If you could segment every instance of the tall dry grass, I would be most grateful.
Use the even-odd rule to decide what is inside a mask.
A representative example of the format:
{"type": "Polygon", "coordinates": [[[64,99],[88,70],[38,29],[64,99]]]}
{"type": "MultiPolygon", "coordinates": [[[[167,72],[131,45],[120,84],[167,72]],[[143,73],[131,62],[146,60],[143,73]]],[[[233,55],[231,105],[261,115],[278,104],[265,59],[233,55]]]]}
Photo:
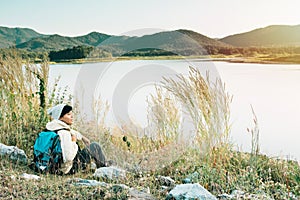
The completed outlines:
{"type": "Polygon", "coordinates": [[[247,130],[251,135],[251,155],[253,155],[254,156],[259,154],[260,153],[259,138],[259,131],[258,120],[253,108],[251,104],[252,115],[253,113],[253,119],[254,127],[250,129],[248,127],[247,130]]]}
{"type": "Polygon", "coordinates": [[[148,100],[148,126],[144,129],[137,128],[135,124],[123,124],[110,129],[104,137],[116,147],[111,150],[118,150],[112,156],[120,155],[121,159],[113,157],[121,162],[125,160],[130,165],[138,165],[142,168],[148,169],[164,166],[179,158],[184,152],[190,149],[189,143],[192,139],[193,149],[210,156],[206,158],[213,163],[215,159],[212,157],[224,157],[226,160],[226,155],[231,149],[228,139],[230,130],[229,117],[230,119],[230,112],[229,105],[232,99],[230,95],[226,93],[224,85],[219,78],[212,83],[209,79],[209,76],[204,77],[198,69],[190,67],[189,77],[180,74],[175,78],[165,78],[161,85],[156,87],[155,93],[150,96],[148,100]],[[190,118],[194,127],[192,137],[184,133],[183,121],[186,116],[190,118]]]}
{"type": "Polygon", "coordinates": [[[15,145],[23,149],[27,152],[31,150],[36,136],[36,132],[43,127],[47,119],[46,111],[47,101],[47,89],[49,68],[46,60],[38,66],[23,61],[15,51],[11,49],[10,56],[0,57],[0,86],[1,90],[0,95],[1,100],[0,105],[0,142],[9,145],[15,145]]]}
{"type": "Polygon", "coordinates": [[[157,147],[162,146],[171,142],[178,139],[178,137],[180,130],[180,116],[181,118],[180,110],[180,106],[173,95],[167,91],[165,91],[163,87],[159,86],[155,86],[155,94],[151,94],[147,102],[148,104],[148,112],[147,110],[148,116],[148,134],[158,143],[157,147]]]}
{"type": "Polygon", "coordinates": [[[173,94],[181,104],[183,110],[190,118],[194,127],[194,136],[193,143],[204,152],[211,152],[213,148],[224,147],[224,145],[228,145],[228,138],[230,131],[230,126],[229,122],[230,116],[230,105],[232,98],[225,90],[225,86],[220,79],[213,80],[213,83],[209,78],[209,74],[203,76],[199,70],[190,66],[189,75],[190,76],[186,77],[180,73],[176,78],[165,78],[163,82],[163,87],[173,94]]]}

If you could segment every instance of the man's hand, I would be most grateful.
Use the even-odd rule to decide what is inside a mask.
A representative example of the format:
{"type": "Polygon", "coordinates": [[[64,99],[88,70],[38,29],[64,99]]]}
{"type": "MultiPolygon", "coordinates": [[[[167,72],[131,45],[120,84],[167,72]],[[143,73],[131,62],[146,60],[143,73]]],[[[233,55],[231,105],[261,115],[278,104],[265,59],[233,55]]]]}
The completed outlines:
{"type": "Polygon", "coordinates": [[[75,141],[76,143],[77,139],[75,135],[71,135],[71,139],[74,143],[75,141]]]}

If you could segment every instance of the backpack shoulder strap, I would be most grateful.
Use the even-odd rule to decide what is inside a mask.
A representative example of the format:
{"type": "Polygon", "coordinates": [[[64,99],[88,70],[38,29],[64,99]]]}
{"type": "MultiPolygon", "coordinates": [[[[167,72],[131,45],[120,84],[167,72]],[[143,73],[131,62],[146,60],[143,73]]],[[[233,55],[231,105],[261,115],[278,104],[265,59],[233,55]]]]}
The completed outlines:
{"type": "Polygon", "coordinates": [[[52,130],[45,129],[42,131],[49,132],[51,131],[56,133],[57,135],[58,131],[63,130],[70,130],[66,128],[60,128],[62,129],[52,130]]]}
{"type": "Polygon", "coordinates": [[[55,133],[58,133],[58,131],[63,130],[70,130],[66,128],[62,128],[60,129],[54,130],[55,133]]]}
{"type": "Polygon", "coordinates": [[[65,128],[61,128],[61,129],[54,130],[53,132],[55,132],[57,136],[54,141],[52,146],[51,148],[52,152],[53,150],[57,144],[60,140],[58,135],[58,131],[63,130],[69,130],[65,128]]]}
{"type": "Polygon", "coordinates": [[[59,142],[60,145],[60,138],[58,134],[58,131],[63,130],[69,130],[65,128],[60,128],[62,129],[53,130],[53,131],[57,136],[56,138],[55,136],[53,143],[51,147],[51,152],[53,152],[53,151],[56,147],[59,142]]]}

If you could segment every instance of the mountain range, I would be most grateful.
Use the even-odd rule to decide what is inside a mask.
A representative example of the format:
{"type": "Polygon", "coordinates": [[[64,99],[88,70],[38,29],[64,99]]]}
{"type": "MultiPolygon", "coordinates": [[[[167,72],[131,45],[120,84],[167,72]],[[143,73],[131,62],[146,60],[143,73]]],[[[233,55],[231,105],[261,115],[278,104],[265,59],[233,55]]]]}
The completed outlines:
{"type": "Polygon", "coordinates": [[[264,28],[262,28],[256,29],[248,32],[232,35],[221,39],[219,40],[223,42],[234,46],[245,47],[262,47],[295,46],[300,46],[300,25],[291,26],[287,25],[271,25],[273,26],[268,26],[264,28]]]}
{"type": "Polygon", "coordinates": [[[289,25],[273,25],[266,27],[253,30],[248,32],[231,35],[220,39],[214,39],[196,32],[189,30],[181,30],[161,32],[149,35],[145,35],[140,37],[118,36],[104,34],[96,32],[92,32],[86,35],[74,37],[63,36],[55,34],[51,35],[41,34],[29,28],[16,28],[0,27],[0,48],[7,48],[14,45],[16,48],[31,51],[44,51],[48,52],[53,51],[57,51],[78,46],[89,46],[102,48],[113,54],[122,54],[141,49],[161,49],[172,52],[183,54],[200,54],[212,48],[217,48],[272,47],[300,46],[300,25],[291,26],[289,25]]]}

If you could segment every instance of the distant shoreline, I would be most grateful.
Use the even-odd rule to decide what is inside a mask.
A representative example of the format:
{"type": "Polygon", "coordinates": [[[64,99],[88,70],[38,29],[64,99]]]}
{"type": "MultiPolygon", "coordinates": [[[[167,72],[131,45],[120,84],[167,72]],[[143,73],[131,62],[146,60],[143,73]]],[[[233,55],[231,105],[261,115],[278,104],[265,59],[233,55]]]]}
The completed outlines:
{"type": "Polygon", "coordinates": [[[280,56],[269,56],[247,57],[243,57],[230,55],[230,56],[219,55],[207,56],[154,56],[132,57],[120,57],[102,58],[98,58],[72,59],[68,60],[50,61],[50,64],[77,64],[90,63],[105,62],[135,60],[172,60],[193,59],[197,59],[205,61],[221,61],[235,63],[245,63],[268,64],[300,64],[300,54],[294,54],[296,55],[280,56]]]}

